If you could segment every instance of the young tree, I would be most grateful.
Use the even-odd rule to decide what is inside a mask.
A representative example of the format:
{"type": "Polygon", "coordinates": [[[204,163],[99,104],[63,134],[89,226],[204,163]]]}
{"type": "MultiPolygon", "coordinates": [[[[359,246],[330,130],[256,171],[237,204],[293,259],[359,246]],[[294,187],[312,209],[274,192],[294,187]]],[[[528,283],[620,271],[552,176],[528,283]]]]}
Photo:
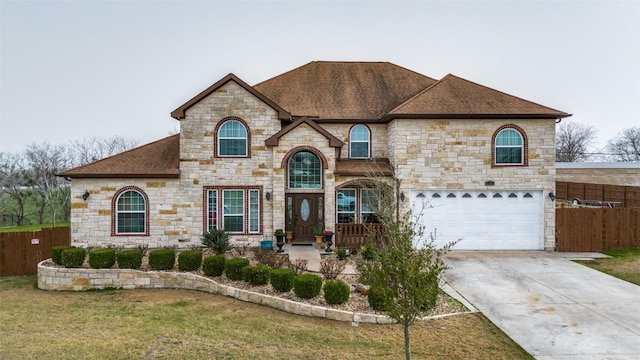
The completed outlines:
{"type": "Polygon", "coordinates": [[[400,180],[373,182],[376,195],[376,203],[368,205],[376,209],[378,218],[384,226],[384,234],[382,242],[373,254],[373,260],[360,259],[356,262],[362,283],[387,289],[384,304],[388,315],[402,325],[405,343],[405,356],[407,360],[411,359],[410,340],[410,326],[418,319],[424,316],[435,306],[438,294],[441,274],[446,267],[442,257],[454,243],[437,248],[434,234],[426,234],[420,220],[428,204],[424,204],[417,215],[409,211],[402,211],[400,197],[400,180]]]}
{"type": "Polygon", "coordinates": [[[596,130],[591,126],[571,121],[566,121],[559,124],[556,131],[556,161],[561,162],[573,162],[590,160],[592,156],[589,152],[589,148],[592,146],[596,136],[596,130]]]}
{"type": "Polygon", "coordinates": [[[640,127],[632,127],[624,130],[613,139],[608,141],[606,148],[612,159],[615,161],[627,162],[632,161],[640,161],[640,127]]]}

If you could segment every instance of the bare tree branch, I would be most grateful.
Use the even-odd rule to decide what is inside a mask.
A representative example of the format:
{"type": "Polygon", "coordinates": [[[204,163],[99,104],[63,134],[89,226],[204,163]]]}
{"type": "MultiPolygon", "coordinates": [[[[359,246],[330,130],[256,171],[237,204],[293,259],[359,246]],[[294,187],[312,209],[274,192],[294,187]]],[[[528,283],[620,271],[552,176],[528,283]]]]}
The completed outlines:
{"type": "Polygon", "coordinates": [[[577,122],[567,121],[559,124],[556,131],[556,161],[561,162],[569,162],[586,161],[592,159],[592,155],[588,150],[592,146],[596,136],[596,130],[591,126],[585,125],[577,122]]]}
{"type": "Polygon", "coordinates": [[[640,127],[633,127],[624,130],[613,139],[608,141],[606,148],[610,154],[611,160],[624,162],[635,161],[640,161],[640,127]]]}

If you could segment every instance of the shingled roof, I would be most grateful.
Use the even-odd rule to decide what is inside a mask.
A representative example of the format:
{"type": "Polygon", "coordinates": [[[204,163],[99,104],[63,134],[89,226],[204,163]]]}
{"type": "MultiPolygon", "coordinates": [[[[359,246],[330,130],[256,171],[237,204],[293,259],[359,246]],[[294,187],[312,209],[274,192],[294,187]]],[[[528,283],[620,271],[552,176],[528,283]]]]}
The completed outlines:
{"type": "Polygon", "coordinates": [[[378,120],[390,110],[436,82],[436,80],[388,62],[335,62],[315,61],[302,66],[253,86],[257,90],[295,116],[306,116],[324,119],[356,119],[360,120],[371,119],[378,120]]]}
{"type": "Polygon", "coordinates": [[[74,178],[178,178],[180,174],[179,167],[180,138],[179,134],[171,136],[139,147],[101,160],[62,172],[58,176],[74,178]]]}
{"type": "Polygon", "coordinates": [[[480,85],[450,74],[389,112],[388,118],[412,117],[419,118],[484,118],[488,117],[497,118],[562,118],[570,116],[569,114],[480,85]]]}

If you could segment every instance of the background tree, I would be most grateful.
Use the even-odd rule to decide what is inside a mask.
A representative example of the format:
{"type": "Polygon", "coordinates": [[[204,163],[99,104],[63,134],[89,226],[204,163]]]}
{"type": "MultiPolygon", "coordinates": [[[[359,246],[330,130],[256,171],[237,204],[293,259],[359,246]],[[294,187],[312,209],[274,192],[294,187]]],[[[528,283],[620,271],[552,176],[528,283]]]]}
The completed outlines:
{"type": "Polygon", "coordinates": [[[556,130],[556,161],[561,162],[571,162],[586,161],[592,159],[593,155],[589,151],[596,137],[596,130],[591,126],[571,121],[566,121],[559,124],[556,130]]]}
{"type": "Polygon", "coordinates": [[[357,268],[361,276],[361,281],[366,284],[387,289],[384,301],[387,314],[402,326],[405,340],[405,356],[407,360],[411,359],[410,340],[410,326],[418,319],[426,315],[436,304],[438,294],[441,273],[446,268],[442,257],[453,244],[449,244],[442,248],[435,247],[435,235],[426,235],[420,221],[427,204],[423,204],[420,214],[413,214],[409,211],[401,212],[399,199],[400,181],[396,179],[389,182],[373,182],[376,195],[375,204],[368,204],[372,209],[376,209],[378,218],[384,226],[384,237],[377,250],[373,252],[373,260],[358,259],[357,268]]]}
{"type": "Polygon", "coordinates": [[[138,145],[138,140],[128,139],[117,135],[109,138],[104,138],[93,136],[74,141],[70,143],[71,151],[74,155],[74,165],[78,166],[90,163],[134,148],[138,145]]]}
{"type": "Polygon", "coordinates": [[[23,225],[26,216],[25,211],[28,200],[31,193],[31,185],[24,157],[20,154],[2,153],[0,156],[0,191],[6,195],[2,198],[5,202],[2,207],[11,215],[18,226],[23,225]]]}
{"type": "Polygon", "coordinates": [[[606,148],[607,151],[610,155],[612,161],[619,161],[623,162],[636,161],[640,161],[640,127],[633,127],[631,128],[625,129],[614,138],[608,141],[606,148]]]}

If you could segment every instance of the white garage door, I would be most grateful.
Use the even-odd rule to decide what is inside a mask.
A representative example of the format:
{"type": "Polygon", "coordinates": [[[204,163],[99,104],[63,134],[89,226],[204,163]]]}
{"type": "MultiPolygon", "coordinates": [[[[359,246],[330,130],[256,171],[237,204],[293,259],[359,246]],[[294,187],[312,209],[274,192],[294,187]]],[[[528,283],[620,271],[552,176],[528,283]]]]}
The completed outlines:
{"type": "Polygon", "coordinates": [[[460,239],[453,249],[466,250],[490,250],[494,249],[533,250],[543,249],[543,197],[541,191],[423,191],[411,193],[413,215],[421,213],[420,221],[425,227],[425,233],[431,233],[435,231],[437,235],[436,243],[441,245],[456,240],[460,239]]]}

